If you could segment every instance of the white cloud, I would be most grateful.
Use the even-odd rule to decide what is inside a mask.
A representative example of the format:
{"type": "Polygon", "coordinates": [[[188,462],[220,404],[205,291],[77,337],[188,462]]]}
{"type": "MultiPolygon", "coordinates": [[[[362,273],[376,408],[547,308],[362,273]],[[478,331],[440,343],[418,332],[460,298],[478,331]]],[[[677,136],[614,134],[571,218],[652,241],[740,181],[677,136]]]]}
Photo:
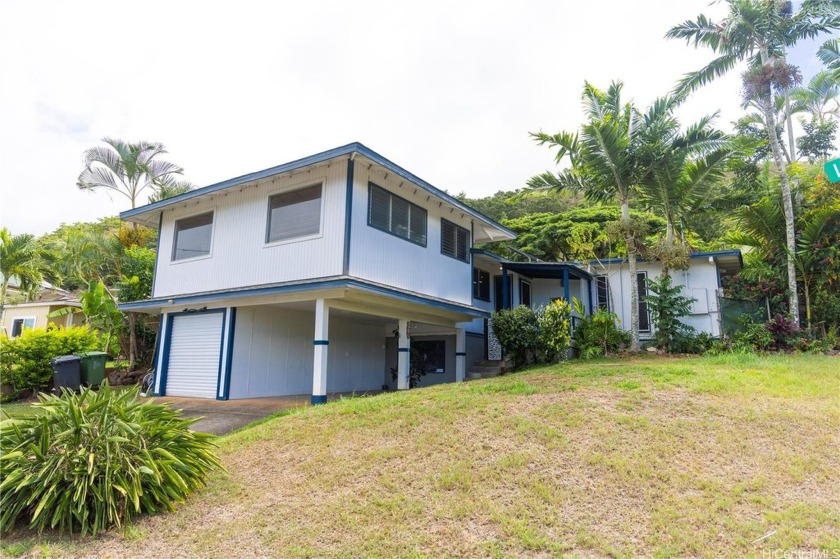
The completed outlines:
{"type": "MultiPolygon", "coordinates": [[[[283,3],[253,2],[146,2],[141,6],[117,2],[5,2],[0,34],[0,220],[14,232],[44,233],[64,222],[91,220],[127,209],[127,201],[78,191],[75,185],[83,151],[104,136],[163,142],[191,181],[201,186],[358,140],[439,187],[476,196],[518,187],[531,175],[553,167],[552,154],[529,141],[528,131],[576,129],[580,121],[579,95],[585,79],[604,87],[613,79],[624,80],[626,93],[642,105],[667,92],[681,74],[700,67],[710,55],[662,37],[669,26],[703,12],[719,16],[725,7],[705,0],[630,2],[562,2],[538,0],[525,3],[493,1],[401,3],[380,1],[283,3]]],[[[738,117],[738,76],[733,74],[694,97],[684,109],[686,120],[722,108],[722,126],[738,117]]]]}

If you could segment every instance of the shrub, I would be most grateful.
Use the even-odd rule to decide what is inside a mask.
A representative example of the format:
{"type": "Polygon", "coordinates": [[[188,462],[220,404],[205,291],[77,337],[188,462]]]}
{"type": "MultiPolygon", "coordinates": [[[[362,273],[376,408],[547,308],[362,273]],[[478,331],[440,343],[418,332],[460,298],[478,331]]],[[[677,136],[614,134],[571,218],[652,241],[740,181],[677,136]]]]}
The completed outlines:
{"type": "Polygon", "coordinates": [[[105,381],[98,392],[83,388],[79,395],[67,390],[60,397],[42,394],[37,404],[45,413],[22,419],[9,419],[0,424],[0,534],[10,530],[18,520],[28,521],[29,529],[57,528],[64,531],[95,534],[112,526],[120,526],[136,515],[174,509],[173,501],[183,502],[186,495],[203,485],[209,472],[222,465],[212,451],[211,435],[191,432],[188,427],[196,420],[180,418],[180,413],[166,405],[138,401],[138,387],[114,392],[105,381]]]}
{"type": "Polygon", "coordinates": [[[536,313],[529,307],[521,305],[510,309],[503,309],[493,314],[492,321],[492,329],[504,352],[512,358],[515,369],[521,367],[534,360],[539,347],[540,333],[539,319],[536,313]]]}
{"type": "Polygon", "coordinates": [[[648,304],[651,315],[651,320],[655,329],[655,339],[658,348],[672,353],[679,352],[680,340],[684,340],[694,334],[694,329],[683,323],[678,319],[689,314],[691,303],[696,300],[681,295],[682,286],[673,286],[671,277],[666,275],[657,279],[647,279],[647,285],[651,295],[644,298],[648,304]]]}
{"type": "Polygon", "coordinates": [[[630,344],[630,334],[619,329],[617,325],[619,321],[618,316],[614,313],[599,309],[589,316],[584,316],[584,309],[580,301],[575,298],[574,302],[575,308],[579,315],[583,317],[577,324],[573,335],[575,346],[582,358],[587,359],[602,356],[608,353],[617,351],[630,344]]]}
{"type": "Polygon", "coordinates": [[[569,303],[564,300],[556,300],[537,312],[538,323],[540,328],[539,345],[542,355],[542,361],[550,363],[555,362],[566,357],[571,341],[571,332],[570,328],[571,310],[569,303]]]}
{"type": "Polygon", "coordinates": [[[735,351],[766,351],[773,343],[773,337],[764,324],[748,323],[747,322],[743,331],[736,332],[731,339],[731,349],[735,351]]]}
{"type": "Polygon", "coordinates": [[[772,338],[772,345],[778,350],[793,348],[797,345],[799,336],[799,329],[795,321],[787,319],[783,314],[777,314],[773,319],[767,322],[765,326],[772,338]]]}
{"type": "Polygon", "coordinates": [[[49,383],[52,377],[51,359],[58,356],[102,349],[102,343],[97,334],[84,325],[79,327],[38,329],[26,330],[21,336],[11,339],[0,336],[0,383],[11,386],[16,392],[27,389],[37,390],[49,383]]]}

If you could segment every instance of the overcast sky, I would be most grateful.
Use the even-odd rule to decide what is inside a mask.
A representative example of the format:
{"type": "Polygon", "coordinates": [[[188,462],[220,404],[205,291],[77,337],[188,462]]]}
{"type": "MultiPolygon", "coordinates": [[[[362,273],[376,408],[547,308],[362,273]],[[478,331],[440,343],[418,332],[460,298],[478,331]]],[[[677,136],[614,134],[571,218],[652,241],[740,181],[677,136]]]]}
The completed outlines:
{"type": "MultiPolygon", "coordinates": [[[[726,5],[705,0],[472,1],[238,2],[53,2],[0,0],[0,224],[16,233],[46,233],[64,222],[91,221],[129,208],[127,198],[77,191],[83,151],[105,137],[163,142],[169,150],[168,159],[186,168],[186,178],[200,187],[355,141],[361,142],[441,189],[476,197],[521,187],[530,176],[554,167],[551,153],[530,141],[528,131],[575,130],[581,122],[580,95],[584,79],[605,88],[611,80],[624,80],[626,95],[642,105],[669,91],[683,73],[701,67],[712,54],[662,38],[669,27],[702,12],[719,19],[726,5]]],[[[697,94],[682,111],[686,122],[719,109],[722,128],[739,116],[739,77],[735,72],[697,94]]],[[[812,48],[797,63],[814,66],[812,48]]]]}

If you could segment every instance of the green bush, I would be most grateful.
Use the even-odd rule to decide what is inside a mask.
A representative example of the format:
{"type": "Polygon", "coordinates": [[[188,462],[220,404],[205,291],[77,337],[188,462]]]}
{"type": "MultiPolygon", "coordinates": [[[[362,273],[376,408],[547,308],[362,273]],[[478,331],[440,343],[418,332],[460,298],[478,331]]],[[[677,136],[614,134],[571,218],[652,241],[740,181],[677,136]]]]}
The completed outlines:
{"type": "Polygon", "coordinates": [[[50,383],[53,374],[50,360],[54,357],[102,349],[102,342],[97,334],[85,326],[64,328],[38,328],[24,331],[21,336],[11,339],[0,336],[0,383],[11,386],[16,392],[27,389],[37,390],[50,383]]]}
{"type": "Polygon", "coordinates": [[[514,367],[518,368],[531,363],[541,363],[554,362],[563,358],[570,345],[570,324],[571,310],[568,303],[558,299],[546,307],[535,310],[523,305],[493,313],[492,328],[505,354],[511,357],[514,367]]]}
{"type": "Polygon", "coordinates": [[[630,344],[630,334],[619,329],[617,325],[619,321],[618,316],[614,313],[599,309],[589,316],[585,316],[585,310],[582,304],[578,299],[574,299],[573,303],[578,314],[581,318],[576,325],[573,336],[575,346],[581,358],[588,359],[602,356],[608,353],[615,352],[626,347],[630,344]]]}
{"type": "Polygon", "coordinates": [[[555,300],[546,307],[536,312],[540,331],[539,336],[539,345],[542,355],[542,361],[549,363],[555,362],[566,357],[571,341],[571,331],[570,327],[571,313],[571,306],[565,300],[555,300]]]}
{"type": "Polygon", "coordinates": [[[41,393],[38,405],[44,412],[28,418],[5,420],[0,426],[0,534],[12,529],[18,520],[28,522],[29,528],[41,531],[46,528],[94,534],[113,526],[120,526],[136,515],[174,509],[173,501],[183,502],[187,494],[204,485],[209,472],[221,464],[212,451],[211,435],[191,432],[188,428],[196,419],[185,419],[168,406],[138,400],[138,387],[115,392],[105,382],[98,392],[84,388],[79,395],[67,390],[59,397],[41,393]]]}
{"type": "Polygon", "coordinates": [[[695,335],[695,329],[683,323],[678,319],[689,314],[691,309],[691,304],[697,300],[681,295],[683,286],[674,286],[670,276],[665,275],[658,279],[648,278],[647,287],[651,294],[643,298],[649,306],[652,321],[655,331],[655,339],[658,348],[673,353],[681,352],[680,345],[695,335]]]}
{"type": "Polygon", "coordinates": [[[510,309],[503,309],[493,314],[492,321],[492,329],[502,348],[503,352],[511,358],[516,369],[536,360],[536,353],[539,347],[540,335],[539,319],[536,313],[529,307],[521,305],[510,309]]]}

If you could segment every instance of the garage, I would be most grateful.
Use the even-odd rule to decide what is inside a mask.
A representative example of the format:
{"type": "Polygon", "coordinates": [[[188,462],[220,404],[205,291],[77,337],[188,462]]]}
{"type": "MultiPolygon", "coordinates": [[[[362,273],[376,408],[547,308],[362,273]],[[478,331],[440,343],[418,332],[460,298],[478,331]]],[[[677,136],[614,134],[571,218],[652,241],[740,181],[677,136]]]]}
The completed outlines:
{"type": "Polygon", "coordinates": [[[216,398],[219,373],[224,312],[205,312],[203,313],[177,315],[172,317],[169,345],[168,362],[166,369],[165,395],[207,398],[216,398]]]}

